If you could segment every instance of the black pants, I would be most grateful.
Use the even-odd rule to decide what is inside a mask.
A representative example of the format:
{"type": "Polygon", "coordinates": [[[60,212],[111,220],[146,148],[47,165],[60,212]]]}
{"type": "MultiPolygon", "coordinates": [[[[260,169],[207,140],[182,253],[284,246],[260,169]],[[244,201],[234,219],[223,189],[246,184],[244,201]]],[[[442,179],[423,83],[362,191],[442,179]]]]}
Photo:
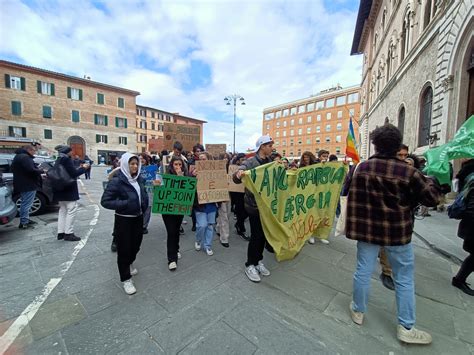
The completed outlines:
{"type": "Polygon", "coordinates": [[[258,262],[263,259],[263,253],[266,242],[266,240],[262,225],[260,219],[259,214],[255,215],[250,214],[249,217],[251,231],[251,235],[250,240],[248,245],[247,258],[246,266],[253,265],[258,265],[258,262]]]}
{"type": "Polygon", "coordinates": [[[245,220],[248,216],[248,215],[245,209],[244,200],[244,193],[232,192],[230,192],[231,197],[232,201],[235,205],[234,210],[237,217],[236,226],[239,232],[244,232],[246,231],[245,224],[245,220]]]}
{"type": "Polygon", "coordinates": [[[86,170],[85,175],[85,179],[90,179],[91,173],[91,166],[90,168],[86,170]]]}
{"type": "Polygon", "coordinates": [[[474,270],[474,256],[473,254],[469,254],[463,262],[460,269],[455,277],[456,277],[456,279],[462,282],[466,282],[466,281],[468,277],[474,270]]]}
{"type": "Polygon", "coordinates": [[[168,263],[177,262],[177,254],[179,250],[180,228],[184,215],[162,215],[163,221],[165,225],[167,232],[167,251],[168,263]]]}
{"type": "Polygon", "coordinates": [[[143,217],[142,215],[135,217],[126,217],[115,215],[114,232],[114,237],[117,247],[117,261],[121,282],[125,281],[131,278],[130,271],[130,266],[135,260],[143,239],[143,217]]]}

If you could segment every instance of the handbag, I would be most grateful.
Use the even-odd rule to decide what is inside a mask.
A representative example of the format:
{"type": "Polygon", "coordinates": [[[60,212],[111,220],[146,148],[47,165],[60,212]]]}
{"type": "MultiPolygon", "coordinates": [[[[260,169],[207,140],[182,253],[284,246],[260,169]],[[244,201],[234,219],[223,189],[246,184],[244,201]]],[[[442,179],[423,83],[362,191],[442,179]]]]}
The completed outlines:
{"type": "Polygon", "coordinates": [[[47,177],[50,181],[54,191],[62,191],[76,183],[76,179],[72,178],[69,174],[64,166],[57,161],[56,161],[55,165],[50,169],[46,172],[47,177]]]}
{"type": "MultiPolygon", "coordinates": [[[[336,224],[335,233],[334,235],[337,236],[345,235],[346,234],[346,230],[347,210],[348,196],[340,196],[340,214],[336,224]]],[[[358,163],[354,169],[353,173],[352,174],[351,180],[349,183],[349,187],[352,180],[352,179],[359,165],[358,163]]]]}

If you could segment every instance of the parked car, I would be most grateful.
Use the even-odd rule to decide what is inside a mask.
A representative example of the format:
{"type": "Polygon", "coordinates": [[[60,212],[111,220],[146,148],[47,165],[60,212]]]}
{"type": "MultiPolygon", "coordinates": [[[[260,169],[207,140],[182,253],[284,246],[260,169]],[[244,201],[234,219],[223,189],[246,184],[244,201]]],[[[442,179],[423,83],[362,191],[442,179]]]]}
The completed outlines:
{"type": "MultiPolygon", "coordinates": [[[[44,211],[47,206],[57,205],[53,200],[53,193],[52,186],[44,175],[43,180],[42,188],[37,191],[33,204],[30,210],[30,215],[37,215],[44,211]]],[[[15,154],[0,154],[0,172],[3,173],[3,178],[6,184],[10,186],[13,191],[13,174],[11,171],[11,165],[15,154]]],[[[54,165],[55,160],[47,157],[35,157],[34,160],[36,164],[46,172],[48,170],[54,165]]],[[[16,194],[14,193],[12,198],[16,204],[18,209],[20,208],[21,200],[20,194],[16,194]]]]}
{"type": "Polygon", "coordinates": [[[8,223],[14,219],[17,213],[17,207],[12,198],[12,187],[8,185],[4,182],[2,174],[0,172],[0,226],[8,223]]]}

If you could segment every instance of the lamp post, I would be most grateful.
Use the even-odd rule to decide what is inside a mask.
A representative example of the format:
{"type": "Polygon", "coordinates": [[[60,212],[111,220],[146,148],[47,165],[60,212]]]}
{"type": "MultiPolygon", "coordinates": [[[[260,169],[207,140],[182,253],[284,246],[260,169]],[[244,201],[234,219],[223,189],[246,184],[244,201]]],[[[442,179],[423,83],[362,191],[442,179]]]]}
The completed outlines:
{"type": "Polygon", "coordinates": [[[243,97],[237,94],[233,94],[225,97],[224,100],[226,103],[226,105],[230,105],[233,104],[233,153],[237,152],[236,151],[235,144],[236,124],[236,106],[238,102],[242,105],[246,105],[243,97]]]}

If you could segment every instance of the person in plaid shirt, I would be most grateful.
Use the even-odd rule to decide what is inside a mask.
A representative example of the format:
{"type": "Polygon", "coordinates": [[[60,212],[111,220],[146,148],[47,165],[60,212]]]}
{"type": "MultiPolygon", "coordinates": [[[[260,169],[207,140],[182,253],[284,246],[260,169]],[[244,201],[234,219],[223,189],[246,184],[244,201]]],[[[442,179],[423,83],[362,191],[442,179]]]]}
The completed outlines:
{"type": "Polygon", "coordinates": [[[415,328],[414,255],[411,240],[413,225],[412,211],[420,203],[426,206],[436,206],[441,196],[441,188],[435,179],[424,176],[421,172],[398,159],[396,155],[402,143],[402,136],[398,128],[390,124],[375,128],[370,137],[377,153],[359,165],[350,183],[347,212],[346,237],[357,241],[357,264],[353,279],[353,299],[350,305],[351,318],[357,324],[362,325],[369,298],[371,277],[381,245],[385,248],[393,271],[399,324],[397,335],[399,340],[406,343],[429,344],[432,340],[431,335],[415,328]]]}

